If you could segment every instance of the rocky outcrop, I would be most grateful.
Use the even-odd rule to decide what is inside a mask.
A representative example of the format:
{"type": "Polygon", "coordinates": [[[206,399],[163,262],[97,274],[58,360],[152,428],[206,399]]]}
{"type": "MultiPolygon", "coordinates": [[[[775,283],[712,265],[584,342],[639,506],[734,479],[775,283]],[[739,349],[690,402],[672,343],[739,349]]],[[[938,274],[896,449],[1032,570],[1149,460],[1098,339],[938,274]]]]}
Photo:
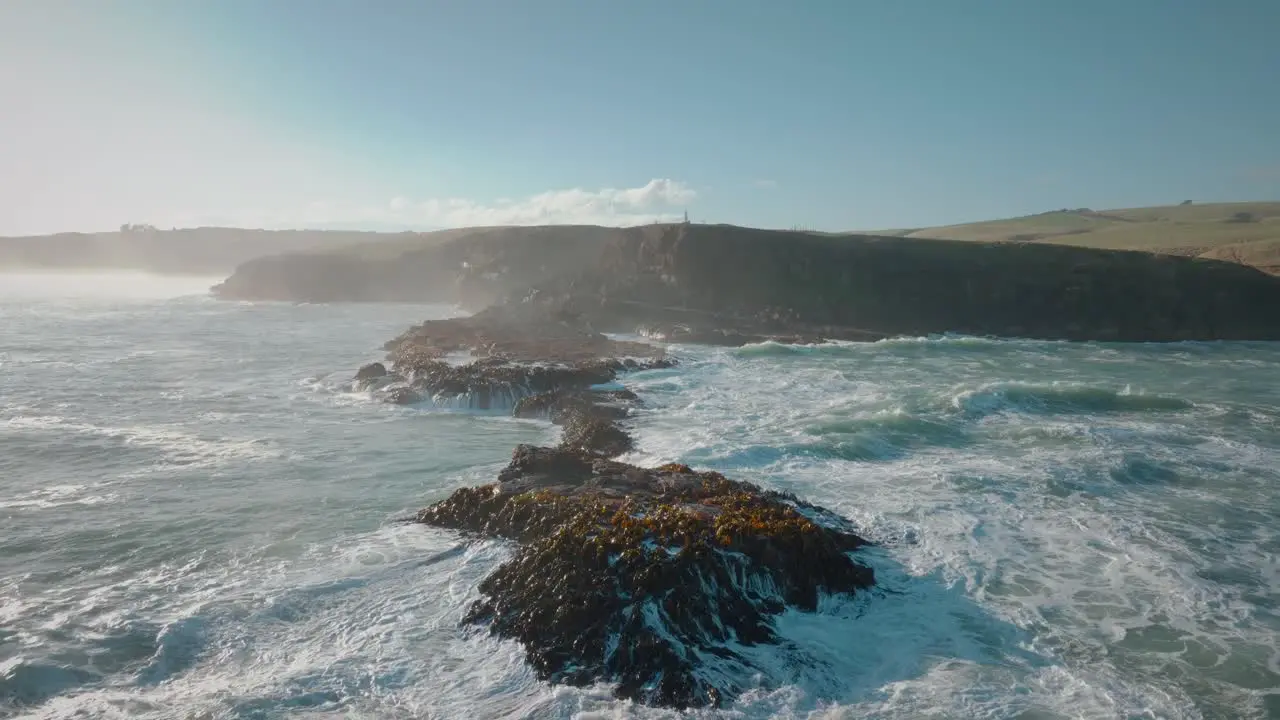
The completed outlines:
{"type": "Polygon", "coordinates": [[[441,320],[432,320],[410,329],[384,346],[397,365],[410,365],[458,353],[468,353],[480,357],[499,357],[529,363],[549,362],[564,363],[589,362],[604,358],[658,358],[664,353],[661,348],[648,343],[625,342],[613,340],[598,332],[578,314],[546,303],[517,303],[488,308],[472,316],[441,320]]]}
{"type": "MultiPolygon", "coordinates": [[[[575,417],[586,414],[613,419],[618,419],[627,415],[627,408],[639,405],[640,401],[635,393],[626,389],[578,391],[556,391],[527,396],[517,403],[513,410],[514,416],[525,418],[545,418],[557,425],[565,425],[575,417]]],[[[630,369],[639,369],[638,365],[630,369]]]]}
{"type": "MultiPolygon", "coordinates": [[[[464,363],[456,363],[410,354],[396,363],[395,371],[377,380],[356,381],[356,387],[380,389],[387,393],[410,389],[419,398],[430,398],[449,404],[459,398],[465,399],[465,407],[478,410],[517,409],[522,413],[530,412],[529,405],[521,405],[529,399],[549,395],[559,397],[562,392],[573,391],[577,404],[571,408],[568,399],[560,401],[554,409],[564,425],[575,416],[586,416],[586,395],[598,395],[602,399],[613,398],[610,393],[590,393],[590,387],[612,382],[620,372],[669,367],[674,362],[666,357],[646,360],[585,360],[564,364],[532,364],[514,361],[504,357],[488,357],[464,363]]],[[[608,411],[593,409],[591,417],[607,417],[608,411]]]]}
{"type": "Polygon", "coordinates": [[[429,399],[451,405],[481,410],[510,409],[522,415],[545,415],[567,426],[567,434],[586,446],[616,449],[630,446],[596,421],[617,419],[617,400],[634,399],[634,395],[614,390],[592,392],[592,388],[612,383],[619,373],[672,366],[663,349],[648,343],[615,341],[585,326],[547,312],[542,307],[521,305],[489,309],[471,317],[428,321],[409,330],[386,345],[392,368],[374,362],[361,368],[353,380],[354,388],[378,391],[388,401],[405,405],[429,399]]]}
{"type": "Polygon", "coordinates": [[[773,618],[787,608],[814,612],[821,594],[852,593],[872,586],[875,574],[849,554],[865,544],[839,517],[793,497],[676,464],[647,469],[598,458],[578,449],[519,446],[495,484],[462,489],[417,514],[418,522],[517,541],[517,552],[480,584],[481,598],[470,608],[463,622],[486,625],[492,633],[522,642],[529,662],[542,680],[573,685],[610,682],[617,697],[667,707],[716,706],[734,699],[754,674],[764,672],[740,649],[777,640],[773,618]]]}
{"type": "Polygon", "coordinates": [[[558,447],[519,446],[495,483],[462,489],[416,514],[417,522],[516,542],[516,554],[480,583],[481,596],[463,620],[522,643],[530,664],[544,681],[575,685],[608,682],[622,699],[679,708],[728,703],[750,684],[776,683],[749,648],[778,641],[774,618],[788,608],[814,612],[822,595],[858,592],[874,584],[873,572],[851,555],[865,543],[842,518],[796,498],[675,463],[647,469],[613,460],[634,448],[625,424],[641,399],[614,382],[623,372],[670,367],[674,362],[649,345],[613,341],[567,315],[548,313],[537,303],[494,308],[467,319],[429,321],[387,344],[393,368],[373,362],[357,371],[357,381],[395,401],[468,396],[471,407],[490,409],[500,397],[517,417],[544,418],[563,427],[558,447]],[[466,362],[448,361],[462,350],[482,357],[466,362]]]}

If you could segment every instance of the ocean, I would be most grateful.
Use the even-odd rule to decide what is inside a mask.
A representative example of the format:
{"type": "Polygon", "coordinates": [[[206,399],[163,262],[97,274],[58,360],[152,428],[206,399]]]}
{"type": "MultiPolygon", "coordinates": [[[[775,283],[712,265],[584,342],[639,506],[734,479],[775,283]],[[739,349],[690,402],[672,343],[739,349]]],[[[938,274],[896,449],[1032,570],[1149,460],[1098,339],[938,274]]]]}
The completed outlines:
{"type": "MultiPolygon", "coordinates": [[[[467,541],[448,531],[397,522],[457,487],[491,481],[518,443],[555,443],[558,429],[501,412],[379,404],[349,385],[357,366],[382,357],[381,345],[411,324],[457,312],[448,306],[217,303],[205,291],[216,279],[117,275],[0,274],[0,718],[660,718],[678,714],[614,701],[608,687],[558,688],[537,682],[517,645],[458,623],[482,579],[510,552],[502,541],[467,541]]],[[[1280,343],[1120,345],[994,340],[950,336],[822,346],[671,347],[681,366],[622,378],[646,403],[633,420],[638,451],[622,459],[643,464],[677,461],[793,493],[846,514],[877,547],[864,553],[882,588],[855,599],[826,599],[817,613],[782,615],[775,677],[722,710],[693,712],[695,718],[1280,719],[1280,343]]]]}

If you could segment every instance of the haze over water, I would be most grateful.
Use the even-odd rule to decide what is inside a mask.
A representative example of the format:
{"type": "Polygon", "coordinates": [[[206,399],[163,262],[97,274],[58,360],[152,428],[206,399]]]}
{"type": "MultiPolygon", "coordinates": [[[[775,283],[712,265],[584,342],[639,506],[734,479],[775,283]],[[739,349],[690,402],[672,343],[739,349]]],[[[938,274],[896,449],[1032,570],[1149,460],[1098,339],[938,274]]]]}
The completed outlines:
{"type": "MultiPolygon", "coordinates": [[[[490,481],[518,442],[554,442],[551,425],[490,413],[381,405],[349,388],[350,375],[407,325],[454,312],[447,307],[217,303],[204,296],[211,280],[125,275],[2,275],[0,287],[0,717],[667,717],[674,713],[617,703],[606,688],[553,688],[535,681],[518,646],[457,625],[479,582],[509,551],[499,542],[467,542],[450,532],[394,522],[460,486],[490,481]]],[[[1074,344],[945,337],[816,346],[674,347],[682,366],[623,378],[646,402],[634,425],[639,450],[623,459],[644,464],[677,461],[792,492],[842,512],[882,546],[869,555],[885,590],[781,620],[785,644],[771,650],[786,686],[748,693],[738,705],[705,717],[1056,718],[1266,718],[1280,716],[1280,348],[1263,342],[1143,345],[1074,344]]]]}

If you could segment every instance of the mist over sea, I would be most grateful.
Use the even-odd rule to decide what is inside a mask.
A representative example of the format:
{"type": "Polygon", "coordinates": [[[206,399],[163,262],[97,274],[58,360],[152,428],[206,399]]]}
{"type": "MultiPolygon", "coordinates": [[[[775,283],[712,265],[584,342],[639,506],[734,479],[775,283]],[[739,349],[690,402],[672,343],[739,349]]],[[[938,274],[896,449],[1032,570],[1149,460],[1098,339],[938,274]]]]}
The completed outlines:
{"type": "MultiPolygon", "coordinates": [[[[350,388],[351,375],[408,325],[456,312],[447,306],[216,303],[205,291],[217,278],[0,273],[0,717],[62,718],[487,717],[558,718],[673,717],[678,714],[613,701],[609,689],[552,687],[536,681],[517,645],[458,624],[480,581],[510,550],[500,541],[468,541],[443,530],[394,522],[460,486],[491,481],[517,443],[552,443],[559,432],[548,423],[489,412],[384,405],[350,388]]],[[[771,650],[783,687],[752,690],[731,708],[692,715],[735,718],[1280,718],[1280,343],[1084,344],[937,337],[805,347],[762,343],[737,349],[674,346],[680,367],[622,377],[646,402],[633,423],[639,450],[622,459],[643,464],[678,461],[793,493],[846,514],[879,547],[866,554],[884,590],[780,618],[784,644],[771,650]]]]}

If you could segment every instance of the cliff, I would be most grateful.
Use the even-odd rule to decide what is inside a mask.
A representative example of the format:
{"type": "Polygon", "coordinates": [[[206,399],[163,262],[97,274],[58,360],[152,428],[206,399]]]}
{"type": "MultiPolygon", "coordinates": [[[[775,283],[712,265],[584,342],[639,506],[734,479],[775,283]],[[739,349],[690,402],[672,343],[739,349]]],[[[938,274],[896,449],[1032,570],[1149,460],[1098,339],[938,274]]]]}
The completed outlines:
{"type": "Polygon", "coordinates": [[[921,335],[946,332],[1050,339],[1140,341],[1223,339],[1280,339],[1280,279],[1241,265],[1203,259],[1055,245],[971,242],[865,236],[834,237],[718,226],[675,226],[639,229],[613,248],[605,272],[594,275],[599,293],[612,303],[659,304],[735,316],[779,321],[782,327],[834,326],[887,334],[921,335]]]}
{"type": "Polygon", "coordinates": [[[582,272],[598,263],[603,253],[622,231],[597,226],[543,226],[535,227],[477,228],[439,232],[395,242],[368,243],[335,251],[267,256],[243,264],[224,282],[213,288],[214,295],[225,299],[314,302],[368,301],[387,302],[458,302],[473,307],[483,307],[516,288],[529,288],[561,276],[582,272]]]}
{"type": "Polygon", "coordinates": [[[946,333],[1076,340],[1141,341],[1280,338],[1280,279],[1238,264],[1206,259],[1035,243],[992,243],[875,236],[837,236],[707,225],[657,225],[638,228],[498,228],[459,236],[437,246],[410,250],[391,257],[370,257],[350,252],[265,259],[246,264],[214,291],[221,297],[253,299],[447,301],[478,307],[494,303],[530,301],[589,321],[594,329],[630,332],[647,325],[693,341],[714,332],[745,340],[760,336],[853,338],[946,333]]]}

